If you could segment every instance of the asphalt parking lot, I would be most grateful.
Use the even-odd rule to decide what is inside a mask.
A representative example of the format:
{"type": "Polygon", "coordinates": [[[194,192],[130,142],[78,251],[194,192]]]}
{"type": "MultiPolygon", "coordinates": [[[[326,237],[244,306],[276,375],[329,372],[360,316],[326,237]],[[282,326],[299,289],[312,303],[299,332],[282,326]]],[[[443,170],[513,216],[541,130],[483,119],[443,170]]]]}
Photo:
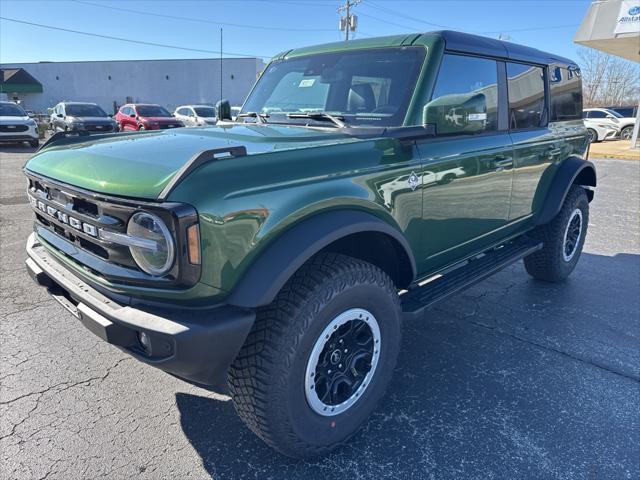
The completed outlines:
{"type": "Polygon", "coordinates": [[[315,462],[299,462],[282,457],[265,446],[237,418],[227,395],[195,387],[136,361],[91,334],[30,280],[23,267],[25,241],[32,227],[20,168],[32,153],[30,149],[0,147],[1,296],[0,311],[0,477],[4,479],[164,478],[351,479],[387,478],[410,479],[640,479],[640,162],[596,159],[600,182],[592,208],[586,249],[573,276],[561,285],[550,285],[530,280],[519,263],[428,312],[424,319],[405,324],[403,348],[389,393],[364,429],[345,448],[315,462]]]}

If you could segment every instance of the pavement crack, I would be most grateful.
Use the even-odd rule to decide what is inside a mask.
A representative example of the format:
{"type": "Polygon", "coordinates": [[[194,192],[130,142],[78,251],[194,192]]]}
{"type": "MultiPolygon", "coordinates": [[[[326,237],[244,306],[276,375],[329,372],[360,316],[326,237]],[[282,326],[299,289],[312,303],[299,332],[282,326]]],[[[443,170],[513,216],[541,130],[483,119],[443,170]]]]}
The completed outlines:
{"type": "Polygon", "coordinates": [[[638,383],[640,383],[640,375],[636,376],[628,373],[616,370],[606,365],[574,355],[568,352],[525,338],[519,336],[480,322],[474,321],[469,319],[468,321],[472,324],[500,335],[506,336],[521,342],[523,342],[542,349],[562,355],[576,361],[593,366],[613,374],[620,376],[638,383]]]}

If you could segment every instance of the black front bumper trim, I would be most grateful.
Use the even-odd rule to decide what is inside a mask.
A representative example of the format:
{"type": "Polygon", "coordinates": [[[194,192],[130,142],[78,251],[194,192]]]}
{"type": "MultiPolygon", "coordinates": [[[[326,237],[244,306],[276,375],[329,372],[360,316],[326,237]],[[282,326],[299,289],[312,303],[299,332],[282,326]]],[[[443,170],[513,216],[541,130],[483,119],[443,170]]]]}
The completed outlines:
{"type": "Polygon", "coordinates": [[[255,311],[231,306],[225,306],[194,310],[122,305],[107,297],[77,277],[61,265],[32,234],[27,244],[26,269],[35,282],[44,287],[62,306],[79,319],[86,328],[107,342],[119,347],[141,361],[182,378],[205,385],[219,385],[224,379],[228,367],[235,358],[244,342],[255,320],[255,311]],[[141,346],[138,339],[141,332],[147,333],[151,345],[146,349],[141,346]]]}

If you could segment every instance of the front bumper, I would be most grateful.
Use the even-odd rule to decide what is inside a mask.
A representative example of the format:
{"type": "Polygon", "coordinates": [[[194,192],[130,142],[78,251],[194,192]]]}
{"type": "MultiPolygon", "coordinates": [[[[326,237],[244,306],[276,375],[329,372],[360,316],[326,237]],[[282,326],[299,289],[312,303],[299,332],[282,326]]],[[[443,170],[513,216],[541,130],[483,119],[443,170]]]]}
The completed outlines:
{"type": "Polygon", "coordinates": [[[122,305],[104,295],[63,267],[32,234],[28,239],[26,267],[31,277],[40,285],[47,288],[48,292],[89,330],[107,342],[120,348],[141,361],[184,379],[207,385],[218,385],[224,380],[227,369],[238,353],[254,323],[255,311],[229,306],[201,309],[145,307],[122,305]],[[140,342],[140,333],[146,333],[150,345],[146,349],[140,342]]]}
{"type": "Polygon", "coordinates": [[[38,133],[35,129],[30,129],[24,132],[14,133],[10,133],[0,132],[0,142],[13,142],[32,141],[40,139],[38,133]]]}

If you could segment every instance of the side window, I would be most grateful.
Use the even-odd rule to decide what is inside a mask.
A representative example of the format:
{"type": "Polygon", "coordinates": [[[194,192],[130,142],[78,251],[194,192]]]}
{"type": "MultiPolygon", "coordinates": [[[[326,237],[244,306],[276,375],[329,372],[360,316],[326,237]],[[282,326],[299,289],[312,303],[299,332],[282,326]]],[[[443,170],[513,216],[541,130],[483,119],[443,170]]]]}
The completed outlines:
{"type": "Polygon", "coordinates": [[[580,70],[576,68],[555,67],[550,69],[550,80],[551,121],[558,121],[577,120],[582,118],[582,88],[580,70]]]}
{"type": "Polygon", "coordinates": [[[440,69],[431,100],[424,108],[423,116],[425,123],[436,124],[436,135],[457,134],[474,134],[497,130],[498,114],[498,107],[497,64],[494,60],[456,55],[445,54],[440,69]]]}
{"type": "Polygon", "coordinates": [[[597,110],[593,110],[588,112],[588,118],[606,118],[607,116],[607,114],[605,112],[597,110]]]}
{"type": "Polygon", "coordinates": [[[189,113],[186,108],[179,108],[176,113],[179,115],[186,116],[188,116],[189,113]]]}
{"type": "Polygon", "coordinates": [[[516,129],[527,129],[531,128],[542,127],[546,125],[545,104],[544,70],[540,67],[522,64],[507,63],[508,90],[509,106],[509,128],[513,130],[516,129]]]}

